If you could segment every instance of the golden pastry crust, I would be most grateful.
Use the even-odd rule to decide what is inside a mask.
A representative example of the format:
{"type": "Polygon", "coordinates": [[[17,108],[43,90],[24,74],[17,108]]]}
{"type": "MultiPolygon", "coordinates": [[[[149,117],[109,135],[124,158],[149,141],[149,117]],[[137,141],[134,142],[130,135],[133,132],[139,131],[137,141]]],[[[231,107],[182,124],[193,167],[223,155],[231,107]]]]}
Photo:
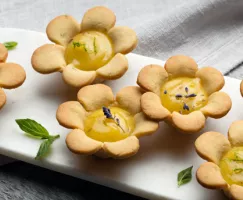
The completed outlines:
{"type": "Polygon", "coordinates": [[[225,83],[225,81],[222,73],[214,68],[210,67],[204,67],[200,69],[199,69],[196,74],[196,77],[200,78],[201,81],[203,86],[207,93],[209,95],[213,93],[222,89],[225,83]]]}
{"type": "Polygon", "coordinates": [[[227,183],[223,178],[221,174],[220,169],[215,163],[210,162],[206,162],[199,167],[196,173],[196,177],[199,183],[203,186],[210,189],[214,189],[219,188],[224,189],[222,188],[227,188],[227,183]]]}
{"type": "Polygon", "coordinates": [[[229,190],[229,192],[231,196],[234,200],[243,200],[243,187],[238,185],[233,184],[233,186],[232,184],[229,190]]]}
{"type": "Polygon", "coordinates": [[[5,63],[6,60],[8,55],[8,51],[3,44],[0,43],[0,109],[5,105],[6,101],[6,96],[2,88],[9,89],[17,88],[23,84],[26,78],[26,74],[25,71],[22,66],[19,65],[14,63],[5,63]]]}
{"type": "Polygon", "coordinates": [[[172,115],[172,122],[175,127],[181,131],[185,133],[194,133],[200,131],[205,125],[206,118],[205,117],[202,113],[201,111],[195,111],[191,113],[190,113],[187,115],[183,115],[177,112],[173,112],[172,115]]]}
{"type": "Polygon", "coordinates": [[[64,58],[64,53],[65,49],[63,46],[52,44],[45,44],[34,51],[34,52],[31,59],[31,63],[34,69],[38,72],[43,74],[47,74],[52,73],[58,71],[62,71],[63,67],[67,66],[66,65],[66,62],[64,58]]]}
{"type": "Polygon", "coordinates": [[[195,142],[195,147],[198,154],[203,158],[210,161],[216,163],[214,164],[219,164],[220,159],[222,158],[225,153],[231,149],[231,145],[227,138],[223,135],[221,133],[215,132],[207,132],[199,136],[195,142]]]}
{"type": "Polygon", "coordinates": [[[210,95],[208,99],[208,104],[204,107],[201,110],[205,116],[218,119],[219,118],[221,118],[227,114],[230,110],[232,106],[232,102],[229,96],[229,95],[224,92],[215,92],[210,95]]]}
{"type": "Polygon", "coordinates": [[[163,83],[165,83],[168,79],[168,74],[163,67],[162,67],[158,65],[146,65],[139,73],[137,79],[137,84],[142,88],[147,91],[150,91],[155,93],[158,95],[160,95],[160,89],[163,83]]]}
{"type": "Polygon", "coordinates": [[[5,62],[8,56],[8,51],[6,47],[1,43],[0,44],[0,63],[3,62],[5,62]]]}
{"type": "Polygon", "coordinates": [[[6,101],[6,96],[3,90],[0,88],[0,109],[5,105],[6,101]]]}
{"type": "Polygon", "coordinates": [[[87,114],[86,110],[83,107],[78,101],[69,101],[64,103],[59,106],[56,115],[56,117],[60,125],[61,125],[67,128],[71,128],[73,129],[77,128],[83,130],[84,130],[84,126],[83,121],[85,118],[87,114]]]}
{"type": "Polygon", "coordinates": [[[243,96],[243,79],[240,84],[240,91],[242,98],[243,96]]]}
{"type": "Polygon", "coordinates": [[[96,76],[96,72],[94,71],[86,71],[80,70],[76,68],[71,64],[70,64],[64,68],[63,71],[62,76],[64,81],[68,84],[74,87],[79,88],[83,86],[89,85],[90,84],[95,80],[96,76]]]}
{"type": "Polygon", "coordinates": [[[124,26],[117,26],[113,28],[111,28],[108,32],[108,34],[113,42],[114,47],[114,51],[115,53],[119,53],[126,54],[132,51],[136,47],[138,42],[136,34],[136,32],[128,27],[124,26]]]}
{"type": "Polygon", "coordinates": [[[195,75],[198,69],[197,62],[196,64],[195,60],[187,56],[181,55],[177,55],[169,58],[166,62],[164,67],[168,74],[173,77],[179,76],[184,77],[195,77],[195,75]]]}
{"type": "Polygon", "coordinates": [[[101,68],[99,68],[96,72],[98,76],[104,79],[109,80],[113,80],[118,79],[124,75],[128,69],[128,61],[126,57],[122,54],[118,53],[112,58],[110,62],[101,68]]]}
{"type": "Polygon", "coordinates": [[[116,100],[119,105],[126,110],[128,110],[130,113],[135,114],[141,112],[141,109],[140,100],[143,93],[141,89],[139,87],[135,86],[127,86],[129,87],[122,88],[116,95],[116,100]]]}
{"type": "Polygon", "coordinates": [[[77,96],[78,100],[84,107],[87,111],[93,111],[103,107],[101,106],[106,106],[106,107],[114,102],[114,96],[112,91],[111,88],[103,84],[94,84],[96,85],[92,85],[84,87],[80,89],[77,96]]]}
{"type": "Polygon", "coordinates": [[[0,87],[2,87],[7,89],[11,89],[16,88],[22,85],[26,78],[26,74],[24,70],[20,65],[13,63],[0,63],[0,87]]]}
{"type": "Polygon", "coordinates": [[[153,133],[159,128],[159,124],[157,122],[147,118],[143,113],[138,113],[134,116],[135,120],[135,129],[132,134],[133,135],[139,137],[149,135],[153,133]]]}
{"type": "Polygon", "coordinates": [[[105,142],[103,148],[106,153],[107,153],[108,157],[111,157],[117,159],[122,159],[130,157],[134,155],[138,152],[139,148],[139,142],[138,138],[134,136],[131,136],[123,140],[115,142],[105,142]]]}
{"type": "Polygon", "coordinates": [[[221,72],[211,67],[205,67],[198,70],[198,67],[195,61],[189,57],[181,55],[177,55],[169,58],[166,62],[164,67],[157,65],[149,65],[142,68],[137,77],[137,83],[145,92],[141,99],[141,107],[146,116],[154,120],[162,121],[163,120],[172,125],[183,133],[192,133],[200,131],[205,125],[207,117],[220,118],[226,115],[230,111],[232,104],[230,97],[225,92],[218,92],[224,85],[224,78],[221,72]],[[161,101],[161,88],[165,83],[175,77],[179,77],[198,78],[206,92],[209,94],[208,103],[198,111],[194,111],[186,115],[183,115],[176,112],[171,113],[168,109],[164,107],[161,101]]]}
{"type": "Polygon", "coordinates": [[[196,174],[198,182],[204,187],[211,189],[223,189],[229,196],[231,198],[235,200],[243,200],[243,187],[235,184],[229,185],[224,179],[218,166],[220,161],[227,151],[234,147],[243,146],[242,134],[243,126],[243,121],[239,120],[232,123],[230,127],[228,132],[228,136],[229,140],[222,134],[217,132],[208,132],[204,133],[196,140],[195,145],[196,150],[199,156],[209,161],[201,165],[198,169],[196,174]]]}
{"type": "Polygon", "coordinates": [[[243,146],[243,120],[237,120],[239,121],[234,121],[231,125],[228,131],[228,138],[230,142],[232,145],[233,146],[243,146]]]}
{"type": "Polygon", "coordinates": [[[72,16],[68,15],[63,15],[59,16],[50,21],[48,25],[47,24],[46,32],[49,39],[51,41],[57,44],[59,44],[65,46],[69,43],[72,38],[80,32],[80,26],[79,24],[72,16]]]}
{"type": "Polygon", "coordinates": [[[67,135],[66,140],[67,148],[68,146],[69,150],[73,152],[73,153],[87,155],[91,155],[95,153],[101,149],[103,145],[103,143],[92,139],[87,136],[86,135],[83,130],[78,129],[74,129],[67,135]]]}
{"type": "MultiPolygon", "coordinates": [[[[32,56],[31,62],[34,69],[38,72],[43,74],[47,74],[55,72],[63,72],[62,76],[65,83],[78,88],[105,80],[113,80],[118,79],[124,75],[128,68],[128,61],[124,55],[132,51],[137,45],[137,35],[133,30],[127,27],[117,26],[119,27],[114,27],[116,20],[115,14],[108,8],[102,6],[98,6],[88,10],[84,15],[82,20],[81,25],[71,16],[67,15],[62,15],[55,18],[48,24],[46,31],[48,38],[58,45],[48,44],[44,45],[35,50],[32,56]],[[75,36],[87,32],[85,31],[101,32],[102,34],[107,36],[107,41],[110,41],[113,51],[110,59],[107,59],[108,63],[104,63],[94,71],[83,71],[75,67],[74,63],[71,61],[66,62],[65,53],[67,46],[75,36]]],[[[1,57],[1,46],[0,48],[0,59],[1,57]]]]}
{"type": "Polygon", "coordinates": [[[152,92],[146,92],[146,93],[142,95],[141,100],[141,106],[142,110],[145,114],[145,115],[154,120],[161,120],[165,119],[171,115],[171,114],[166,108],[162,106],[161,101],[159,97],[159,96],[152,92]]]}
{"type": "Polygon", "coordinates": [[[110,157],[118,159],[126,158],[136,154],[139,148],[139,137],[151,134],[158,129],[158,122],[149,119],[141,112],[140,103],[140,99],[143,93],[139,87],[133,86],[129,86],[122,89],[117,93],[116,100],[114,100],[114,96],[111,89],[107,86],[102,84],[84,86],[78,93],[78,98],[79,102],[73,101],[66,102],[60,105],[57,111],[56,116],[59,123],[60,124],[65,127],[75,129],[69,133],[66,139],[66,144],[71,151],[78,154],[87,155],[95,154],[95,155],[104,157],[110,157]],[[131,134],[131,135],[126,138],[116,142],[100,142],[90,138],[84,133],[84,121],[90,112],[101,108],[104,106],[108,107],[111,106],[121,107],[134,115],[135,124],[135,128],[131,134]]]}
{"type": "Polygon", "coordinates": [[[84,15],[81,24],[81,31],[90,30],[94,29],[95,30],[107,31],[109,30],[115,25],[116,21],[116,17],[113,11],[103,6],[99,6],[89,9],[84,15]]]}

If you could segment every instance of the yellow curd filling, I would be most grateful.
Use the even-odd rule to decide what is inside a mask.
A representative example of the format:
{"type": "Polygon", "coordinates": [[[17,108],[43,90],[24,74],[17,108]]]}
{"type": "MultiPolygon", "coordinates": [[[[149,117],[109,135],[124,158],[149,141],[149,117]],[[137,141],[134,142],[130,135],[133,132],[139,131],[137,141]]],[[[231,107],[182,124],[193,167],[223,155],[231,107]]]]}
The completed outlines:
{"type": "Polygon", "coordinates": [[[226,153],[220,162],[219,167],[220,165],[221,172],[226,182],[231,185],[232,184],[236,184],[242,186],[243,186],[243,147],[235,147],[230,150],[230,151],[226,153]]]}
{"type": "Polygon", "coordinates": [[[112,45],[111,41],[106,34],[96,31],[86,31],[75,36],[71,42],[68,45],[65,52],[65,57],[67,64],[73,63],[75,67],[82,70],[89,71],[96,70],[101,67],[108,63],[111,58],[112,58],[114,54],[112,45]]]}
{"type": "Polygon", "coordinates": [[[183,114],[187,114],[192,112],[198,110],[206,105],[208,97],[206,92],[202,86],[200,82],[200,79],[196,78],[180,77],[176,78],[174,78],[168,81],[162,86],[161,91],[161,99],[162,105],[166,108],[171,112],[175,111],[180,113],[183,114]]]}
{"type": "Polygon", "coordinates": [[[104,108],[110,110],[111,117],[109,114],[105,115],[103,109],[100,109],[93,112],[87,117],[84,123],[84,130],[87,136],[88,136],[93,139],[103,142],[114,142],[127,138],[133,131],[135,127],[135,123],[133,115],[132,115],[127,111],[123,109],[116,107],[112,107],[108,108],[104,108]]]}

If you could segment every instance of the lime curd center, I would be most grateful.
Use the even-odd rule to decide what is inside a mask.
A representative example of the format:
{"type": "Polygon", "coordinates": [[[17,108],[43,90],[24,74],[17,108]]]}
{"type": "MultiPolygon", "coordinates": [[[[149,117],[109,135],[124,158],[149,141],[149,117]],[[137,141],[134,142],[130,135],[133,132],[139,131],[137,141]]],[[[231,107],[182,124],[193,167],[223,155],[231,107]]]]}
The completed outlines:
{"type": "Polygon", "coordinates": [[[104,114],[102,109],[97,110],[91,113],[86,119],[84,123],[84,130],[87,136],[95,140],[97,140],[103,142],[114,142],[127,138],[133,131],[135,127],[135,123],[133,115],[132,115],[127,111],[123,109],[116,107],[109,107],[110,111],[113,117],[119,121],[119,126],[117,121],[113,119],[108,119],[104,114]]]}
{"type": "Polygon", "coordinates": [[[181,77],[175,78],[174,78],[166,82],[161,88],[161,104],[171,112],[175,111],[180,113],[183,114],[188,114],[194,111],[198,110],[206,105],[207,103],[208,96],[206,92],[202,86],[200,82],[200,79],[196,78],[181,77]]]}
{"type": "Polygon", "coordinates": [[[243,186],[243,147],[235,147],[230,150],[230,151],[226,153],[220,162],[219,167],[220,165],[221,172],[226,182],[231,185],[233,184],[237,184],[238,185],[243,186]]]}
{"type": "Polygon", "coordinates": [[[81,70],[89,71],[96,70],[101,67],[108,63],[109,61],[113,56],[114,55],[113,48],[110,38],[105,34],[101,32],[95,31],[85,31],[75,36],[72,40],[68,45],[65,52],[65,59],[67,63],[68,64],[72,63],[75,67],[81,70]]]}

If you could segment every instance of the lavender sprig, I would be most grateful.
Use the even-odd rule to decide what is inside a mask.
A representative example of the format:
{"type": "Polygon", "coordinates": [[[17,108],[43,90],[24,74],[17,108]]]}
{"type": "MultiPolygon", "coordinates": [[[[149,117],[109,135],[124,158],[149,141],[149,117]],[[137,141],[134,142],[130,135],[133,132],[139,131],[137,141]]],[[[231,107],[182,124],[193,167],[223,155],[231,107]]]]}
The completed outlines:
{"type": "Polygon", "coordinates": [[[125,131],[120,124],[120,122],[119,118],[118,118],[115,116],[113,116],[109,108],[105,107],[102,107],[104,115],[105,115],[107,119],[111,119],[115,121],[114,122],[118,125],[117,126],[121,128],[124,133],[125,133],[125,131]]]}

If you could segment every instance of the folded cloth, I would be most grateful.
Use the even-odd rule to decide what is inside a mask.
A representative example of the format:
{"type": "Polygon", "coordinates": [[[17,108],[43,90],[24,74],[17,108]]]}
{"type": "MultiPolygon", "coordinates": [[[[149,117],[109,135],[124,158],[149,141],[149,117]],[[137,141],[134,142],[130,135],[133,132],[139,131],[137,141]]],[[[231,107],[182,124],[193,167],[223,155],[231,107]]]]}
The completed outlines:
{"type": "Polygon", "coordinates": [[[165,60],[172,55],[179,54],[183,54],[194,57],[200,66],[209,65],[217,68],[225,74],[240,78],[243,72],[240,68],[243,60],[243,55],[242,51],[243,43],[243,11],[243,0],[237,0],[162,0],[124,0],[120,1],[108,0],[99,0],[89,1],[71,0],[67,1],[59,0],[45,0],[39,1],[27,0],[23,1],[15,0],[1,0],[0,9],[0,26],[27,29],[45,32],[46,26],[50,20],[59,15],[64,14],[68,14],[72,15],[80,22],[83,15],[86,10],[97,5],[103,5],[108,7],[116,13],[118,25],[127,25],[134,29],[137,33],[139,38],[139,44],[135,52],[136,53],[165,60]]]}

